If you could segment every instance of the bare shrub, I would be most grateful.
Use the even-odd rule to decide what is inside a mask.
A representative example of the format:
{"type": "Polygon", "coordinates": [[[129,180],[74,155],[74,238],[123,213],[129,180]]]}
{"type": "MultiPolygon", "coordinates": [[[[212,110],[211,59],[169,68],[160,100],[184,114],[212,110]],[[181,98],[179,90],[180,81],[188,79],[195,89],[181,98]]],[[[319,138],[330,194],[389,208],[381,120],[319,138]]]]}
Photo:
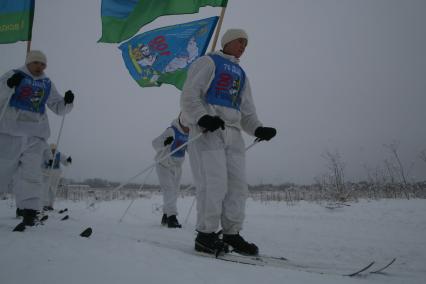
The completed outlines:
{"type": "Polygon", "coordinates": [[[344,172],[344,164],[338,151],[333,152],[333,153],[327,150],[322,156],[327,162],[327,165],[329,172],[322,177],[322,185],[323,187],[331,189],[331,200],[339,202],[347,202],[350,194],[346,187],[344,172]]]}
{"type": "Polygon", "coordinates": [[[391,179],[391,184],[395,184],[397,178],[399,183],[404,190],[404,193],[407,199],[411,198],[408,193],[408,184],[406,172],[405,168],[398,154],[399,142],[395,141],[391,143],[382,145],[387,148],[391,155],[390,160],[385,160],[385,164],[391,179]]]}

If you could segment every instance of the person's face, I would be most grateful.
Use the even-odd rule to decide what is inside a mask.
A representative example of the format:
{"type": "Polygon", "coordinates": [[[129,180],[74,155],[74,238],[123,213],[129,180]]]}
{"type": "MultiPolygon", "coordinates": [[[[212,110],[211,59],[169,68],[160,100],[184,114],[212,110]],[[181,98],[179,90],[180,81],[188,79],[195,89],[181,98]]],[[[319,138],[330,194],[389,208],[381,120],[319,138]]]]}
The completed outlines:
{"type": "Polygon", "coordinates": [[[244,52],[247,45],[247,39],[242,38],[238,38],[226,44],[223,49],[223,52],[226,54],[232,55],[237,58],[240,58],[244,52]]]}
{"type": "Polygon", "coordinates": [[[180,126],[184,132],[184,133],[188,134],[186,133],[189,133],[189,127],[187,127],[181,123],[180,119],[180,115],[178,121],[180,126]]]}
{"type": "Polygon", "coordinates": [[[34,62],[28,63],[27,66],[28,69],[32,75],[37,77],[42,75],[47,65],[41,62],[36,61],[34,62]]]}
{"type": "Polygon", "coordinates": [[[181,125],[182,127],[182,131],[183,129],[184,133],[188,134],[189,132],[189,128],[185,126],[181,125]]]}

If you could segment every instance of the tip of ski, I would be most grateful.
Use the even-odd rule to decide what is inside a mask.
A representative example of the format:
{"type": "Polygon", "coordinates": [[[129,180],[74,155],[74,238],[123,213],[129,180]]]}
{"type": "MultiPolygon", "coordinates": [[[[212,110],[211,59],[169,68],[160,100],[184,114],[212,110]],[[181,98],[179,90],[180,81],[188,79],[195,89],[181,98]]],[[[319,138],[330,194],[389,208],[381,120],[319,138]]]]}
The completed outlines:
{"type": "Polygon", "coordinates": [[[363,272],[370,268],[370,267],[374,265],[375,261],[370,262],[368,265],[367,265],[357,271],[354,272],[349,274],[345,274],[344,276],[347,276],[352,277],[358,275],[363,272]]]}
{"type": "Polygon", "coordinates": [[[393,258],[393,259],[381,267],[377,268],[374,268],[373,265],[376,264],[376,261],[373,261],[369,263],[369,264],[357,271],[349,274],[343,275],[351,277],[356,276],[366,271],[369,273],[374,274],[378,274],[383,273],[383,271],[392,265],[396,260],[396,258],[393,258]],[[369,270],[371,267],[372,269],[373,270],[369,270]],[[367,271],[368,269],[369,271],[367,271]]]}
{"type": "Polygon", "coordinates": [[[396,258],[393,258],[391,261],[382,267],[371,271],[369,272],[375,274],[383,273],[383,271],[393,264],[396,260],[396,258]]]}

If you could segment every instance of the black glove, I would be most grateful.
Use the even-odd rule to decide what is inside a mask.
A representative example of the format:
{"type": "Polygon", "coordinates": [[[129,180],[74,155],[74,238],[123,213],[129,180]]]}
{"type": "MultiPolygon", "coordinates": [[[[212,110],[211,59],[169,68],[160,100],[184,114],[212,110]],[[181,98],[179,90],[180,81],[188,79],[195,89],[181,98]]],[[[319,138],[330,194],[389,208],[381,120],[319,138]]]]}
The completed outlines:
{"type": "Polygon", "coordinates": [[[223,131],[225,128],[225,124],[223,120],[220,117],[216,116],[205,115],[199,119],[198,124],[199,126],[204,128],[208,131],[213,132],[219,128],[221,128],[223,131]]]}
{"type": "Polygon", "coordinates": [[[21,73],[15,73],[7,80],[7,84],[9,88],[12,88],[18,86],[24,77],[21,73]]]}
{"type": "Polygon", "coordinates": [[[268,141],[273,138],[276,134],[276,130],[275,128],[267,127],[258,127],[255,131],[255,135],[258,139],[258,141],[260,141],[264,140],[268,141]]]}
{"type": "Polygon", "coordinates": [[[74,99],[74,95],[72,91],[71,90],[67,90],[69,91],[65,92],[65,96],[64,99],[65,105],[68,104],[69,104],[73,103],[74,99]]]}
{"type": "Polygon", "coordinates": [[[68,163],[72,163],[72,159],[70,155],[66,160],[68,163]]]}
{"type": "Polygon", "coordinates": [[[51,158],[48,162],[48,167],[51,167],[53,163],[53,161],[51,158]]]}
{"type": "Polygon", "coordinates": [[[174,139],[172,136],[170,136],[166,138],[164,142],[164,146],[166,146],[172,143],[174,139]]]}

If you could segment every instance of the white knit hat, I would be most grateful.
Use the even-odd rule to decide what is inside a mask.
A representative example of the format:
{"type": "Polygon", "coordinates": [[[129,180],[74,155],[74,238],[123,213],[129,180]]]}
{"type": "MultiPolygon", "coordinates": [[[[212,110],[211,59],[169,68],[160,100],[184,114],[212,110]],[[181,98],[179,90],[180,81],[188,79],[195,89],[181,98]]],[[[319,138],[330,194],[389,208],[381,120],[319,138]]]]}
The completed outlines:
{"type": "Polygon", "coordinates": [[[27,55],[26,59],[25,64],[28,64],[34,62],[40,62],[46,64],[47,64],[47,59],[44,53],[38,50],[31,50],[27,55]]]}
{"type": "Polygon", "coordinates": [[[239,38],[243,38],[247,40],[248,42],[248,36],[246,32],[242,29],[228,29],[224,34],[222,37],[221,42],[222,49],[228,43],[234,40],[239,38]]]}

